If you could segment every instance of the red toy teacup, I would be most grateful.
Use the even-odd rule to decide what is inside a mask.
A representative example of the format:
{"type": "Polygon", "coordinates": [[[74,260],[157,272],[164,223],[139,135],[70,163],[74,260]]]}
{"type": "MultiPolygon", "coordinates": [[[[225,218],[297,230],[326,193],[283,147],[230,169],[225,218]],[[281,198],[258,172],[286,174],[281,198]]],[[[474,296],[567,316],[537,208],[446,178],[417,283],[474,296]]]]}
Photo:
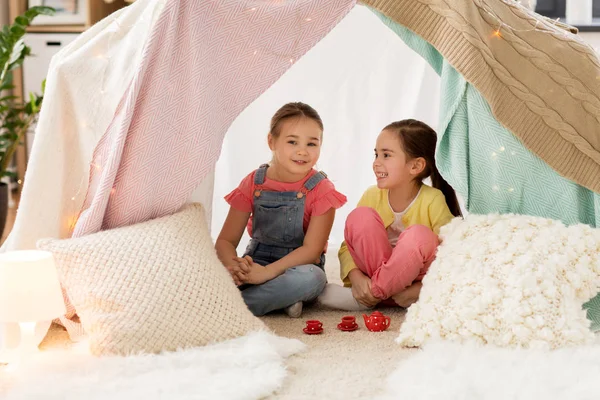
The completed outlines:
{"type": "Polygon", "coordinates": [[[305,333],[310,334],[315,334],[322,333],[323,331],[323,325],[321,321],[317,320],[307,320],[306,322],[306,326],[303,330],[305,333]]]}
{"type": "Polygon", "coordinates": [[[343,318],[342,316],[342,320],[338,325],[338,329],[342,330],[343,331],[352,331],[358,328],[358,324],[356,322],[356,318],[353,316],[344,316],[343,318]]]}

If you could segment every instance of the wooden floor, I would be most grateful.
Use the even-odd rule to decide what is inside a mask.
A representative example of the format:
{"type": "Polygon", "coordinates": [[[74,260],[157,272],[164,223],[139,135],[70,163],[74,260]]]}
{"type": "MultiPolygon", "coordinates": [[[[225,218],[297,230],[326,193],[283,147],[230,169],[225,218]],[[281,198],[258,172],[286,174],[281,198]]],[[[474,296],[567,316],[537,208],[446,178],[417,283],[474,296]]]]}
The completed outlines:
{"type": "Polygon", "coordinates": [[[1,238],[0,243],[4,243],[5,239],[9,234],[14,224],[16,213],[20,198],[20,191],[14,191],[12,194],[15,204],[13,208],[9,208],[7,215],[6,223],[4,231],[1,238]]]}

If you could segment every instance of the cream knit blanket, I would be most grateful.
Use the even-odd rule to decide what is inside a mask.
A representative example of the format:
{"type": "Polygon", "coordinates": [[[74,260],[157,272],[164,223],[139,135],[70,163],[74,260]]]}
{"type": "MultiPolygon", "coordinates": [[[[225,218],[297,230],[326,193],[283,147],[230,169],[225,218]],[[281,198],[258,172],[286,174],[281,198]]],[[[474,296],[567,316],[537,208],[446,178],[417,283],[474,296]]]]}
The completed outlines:
{"type": "Polygon", "coordinates": [[[411,30],[429,42],[486,98],[496,119],[514,134],[532,151],[563,176],[596,192],[600,192],[600,64],[595,51],[576,36],[512,1],[502,0],[361,0],[364,4],[374,8],[411,30]]]}

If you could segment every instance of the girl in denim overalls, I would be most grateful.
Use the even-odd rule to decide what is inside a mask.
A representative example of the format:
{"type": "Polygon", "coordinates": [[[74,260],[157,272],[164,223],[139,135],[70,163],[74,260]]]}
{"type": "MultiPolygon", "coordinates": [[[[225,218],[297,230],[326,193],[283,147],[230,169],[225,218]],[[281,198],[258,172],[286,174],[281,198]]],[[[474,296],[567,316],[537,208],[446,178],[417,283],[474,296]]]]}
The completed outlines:
{"type": "Polygon", "coordinates": [[[335,190],[333,183],[324,174],[313,169],[320,155],[323,129],[321,118],[313,108],[303,103],[289,103],[280,108],[272,118],[268,141],[273,157],[272,161],[246,176],[235,190],[224,198],[232,206],[215,245],[220,260],[228,270],[252,313],[259,316],[275,310],[284,309],[292,318],[301,316],[303,302],[315,300],[325,287],[324,254],[334,219],[336,209],[346,203],[346,197],[335,190]],[[238,258],[236,250],[245,227],[252,238],[243,256],[238,258]]]}

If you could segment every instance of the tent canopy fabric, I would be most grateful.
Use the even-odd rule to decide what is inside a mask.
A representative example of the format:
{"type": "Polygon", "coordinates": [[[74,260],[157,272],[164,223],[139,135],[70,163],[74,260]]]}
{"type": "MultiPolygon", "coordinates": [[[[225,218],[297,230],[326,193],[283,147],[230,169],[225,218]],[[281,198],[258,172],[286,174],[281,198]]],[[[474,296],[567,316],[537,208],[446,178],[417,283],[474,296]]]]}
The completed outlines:
{"type": "MultiPolygon", "coordinates": [[[[223,137],[232,120],[336,25],[354,5],[352,0],[283,2],[239,1],[142,0],[97,24],[54,59],[49,73],[47,98],[51,105],[43,108],[15,228],[4,248],[32,247],[39,237],[79,235],[138,222],[170,213],[180,208],[216,163],[223,137]],[[102,72],[80,67],[102,49],[109,63],[102,72]],[[112,103],[105,107],[98,95],[81,98],[79,88],[88,83],[101,94],[110,90],[112,103]],[[43,182],[52,208],[32,205],[30,199],[41,198],[35,188],[43,182]],[[50,143],[45,137],[67,134],[81,144],[50,143]],[[64,79],[67,74],[82,77],[75,87],[64,79]],[[59,130],[54,123],[61,103],[64,108],[59,130]],[[139,36],[132,41],[134,32],[146,40],[141,53],[139,36]],[[51,166],[61,160],[61,171],[51,166]],[[68,214],[61,203],[71,204],[68,214]],[[71,211],[77,207],[82,211],[79,215],[71,211]],[[87,181],[74,188],[73,182],[87,181]],[[73,180],[73,168],[80,172],[73,180]]],[[[593,190],[600,184],[600,171],[595,160],[600,160],[600,113],[590,113],[591,107],[598,102],[599,64],[593,51],[575,37],[537,17],[512,2],[500,0],[462,0],[449,3],[441,0],[364,0],[366,4],[422,37],[484,97],[497,121],[562,176],[593,190]],[[501,26],[502,39],[492,35],[501,26]],[[545,107],[534,107],[542,99],[545,107]]],[[[472,197],[467,206],[477,207],[472,197]]]]}
{"type": "MultiPolygon", "coordinates": [[[[38,238],[80,236],[173,213],[181,207],[215,166],[225,133],[234,119],[339,22],[355,6],[355,0],[305,0],[286,2],[219,0],[139,0],[91,28],[54,58],[49,72],[46,98],[41,114],[15,226],[3,249],[33,248],[38,238]]],[[[600,191],[600,111],[599,86],[600,66],[594,52],[577,39],[513,3],[500,0],[362,0],[394,22],[411,30],[432,45],[428,48],[434,68],[452,68],[476,89],[494,116],[488,119],[496,128],[505,127],[530,150],[561,175],[591,190],[600,191]],[[500,28],[502,39],[494,34],[500,28]]],[[[468,207],[476,210],[480,196],[469,196],[468,207]]],[[[460,140],[471,139],[463,135],[448,146],[460,146],[460,140]]],[[[446,123],[463,130],[471,125],[454,125],[452,120],[446,123]]],[[[466,95],[456,107],[474,98],[466,95]]],[[[481,172],[469,169],[466,178],[481,172]]],[[[470,85],[459,84],[463,91],[470,85]]]]}
{"type": "Polygon", "coordinates": [[[600,78],[600,64],[596,52],[582,40],[511,0],[363,0],[364,4],[369,5],[426,40],[469,82],[482,94],[499,123],[509,129],[530,150],[563,176],[595,192],[600,192],[600,78]]]}
{"type": "Polygon", "coordinates": [[[422,38],[382,14],[376,12],[383,21],[416,52],[425,58],[441,77],[442,88],[436,157],[438,169],[463,199],[469,212],[478,214],[499,213],[514,213],[556,219],[568,225],[582,223],[600,227],[600,195],[562,176],[529,150],[512,134],[496,120],[486,100],[479,91],[451,66],[437,50],[422,38]]]}

